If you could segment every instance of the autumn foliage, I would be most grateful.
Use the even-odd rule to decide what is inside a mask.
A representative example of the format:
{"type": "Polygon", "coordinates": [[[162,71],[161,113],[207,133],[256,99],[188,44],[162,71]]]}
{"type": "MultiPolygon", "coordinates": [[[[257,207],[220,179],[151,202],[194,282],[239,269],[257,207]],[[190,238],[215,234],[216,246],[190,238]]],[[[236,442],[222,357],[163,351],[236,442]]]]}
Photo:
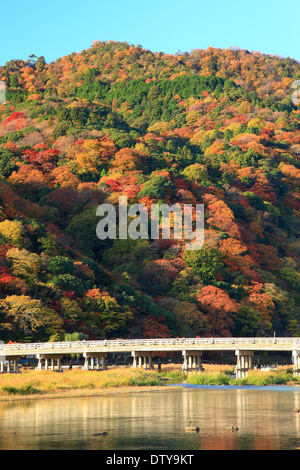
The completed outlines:
{"type": "Polygon", "coordinates": [[[91,339],[108,337],[247,336],[274,335],[299,336],[300,249],[299,238],[300,193],[300,110],[291,102],[292,84],[299,76],[300,69],[298,61],[234,48],[221,50],[216,48],[173,54],[157,53],[123,42],[96,42],[89,49],[68,55],[48,64],[43,57],[11,61],[0,68],[0,77],[7,85],[7,103],[0,105],[0,333],[5,341],[34,341],[63,340],[67,334],[75,333],[91,339]],[[205,209],[205,241],[202,250],[185,250],[185,240],[126,239],[100,240],[96,237],[96,207],[103,203],[114,204],[117,210],[119,196],[127,196],[130,204],[143,203],[150,212],[152,204],[203,204],[205,209]]]}

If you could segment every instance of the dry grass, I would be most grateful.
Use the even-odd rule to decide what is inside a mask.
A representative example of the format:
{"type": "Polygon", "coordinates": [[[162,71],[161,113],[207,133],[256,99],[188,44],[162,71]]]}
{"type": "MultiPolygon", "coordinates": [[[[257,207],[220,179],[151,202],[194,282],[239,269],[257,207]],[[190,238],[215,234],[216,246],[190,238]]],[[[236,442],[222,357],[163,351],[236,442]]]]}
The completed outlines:
{"type": "Polygon", "coordinates": [[[25,371],[19,374],[4,374],[0,376],[0,398],[4,398],[10,396],[26,396],[37,395],[62,394],[69,392],[75,393],[80,391],[97,390],[104,390],[109,388],[155,386],[164,385],[160,375],[155,371],[150,371],[128,368],[116,368],[104,371],[87,371],[80,369],[66,370],[62,373],[58,373],[50,370],[44,370],[40,371],[30,370],[25,371]]]}
{"type": "Polygon", "coordinates": [[[185,381],[196,384],[230,384],[234,383],[240,385],[252,384],[257,385],[286,384],[290,382],[299,383],[299,379],[293,378],[290,366],[279,366],[276,372],[267,372],[258,370],[250,371],[246,379],[236,379],[232,377],[234,373],[234,366],[228,365],[222,365],[204,364],[204,372],[198,372],[186,374],[182,372],[182,364],[163,364],[161,372],[154,370],[135,369],[128,367],[113,367],[105,371],[86,371],[81,369],[65,370],[62,374],[49,370],[36,371],[32,370],[25,370],[18,374],[0,374],[0,401],[24,398],[89,396],[113,393],[125,393],[135,391],[140,392],[167,389],[171,389],[167,385],[172,382],[181,383],[185,381]]]}
{"type": "MultiPolygon", "coordinates": [[[[142,391],[147,388],[152,390],[156,387],[166,387],[167,383],[174,382],[181,383],[187,378],[186,374],[182,372],[182,364],[170,364],[162,364],[161,372],[154,370],[135,369],[128,367],[113,367],[105,371],[87,371],[80,369],[66,370],[62,373],[46,370],[37,371],[33,370],[24,370],[19,374],[4,374],[0,375],[0,400],[5,400],[13,398],[41,397],[60,396],[78,396],[120,391],[138,389],[142,391]]],[[[209,375],[213,375],[228,372],[228,366],[205,364],[205,369],[209,375]]]]}
{"type": "Polygon", "coordinates": [[[203,365],[205,372],[210,373],[234,373],[234,365],[229,365],[211,364],[207,364],[205,363],[201,365],[203,365]]]}

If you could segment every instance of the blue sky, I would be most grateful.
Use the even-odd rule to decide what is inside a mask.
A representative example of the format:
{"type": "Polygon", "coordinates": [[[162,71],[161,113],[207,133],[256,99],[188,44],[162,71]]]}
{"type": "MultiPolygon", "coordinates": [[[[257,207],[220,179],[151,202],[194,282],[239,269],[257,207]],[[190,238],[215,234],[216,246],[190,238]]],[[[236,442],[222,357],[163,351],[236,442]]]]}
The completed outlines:
{"type": "Polygon", "coordinates": [[[300,10],[300,0],[252,0],[248,3],[241,0],[152,0],[146,3],[139,0],[56,0],[44,1],[36,0],[16,0],[0,5],[1,28],[0,65],[11,59],[26,59],[30,54],[43,55],[48,63],[72,52],[78,52],[90,47],[94,40],[126,41],[131,44],[140,44],[145,48],[155,51],[162,51],[166,53],[174,53],[179,50],[183,52],[198,48],[205,49],[210,46],[222,48],[237,47],[300,60],[300,30],[299,26],[300,10]]]}

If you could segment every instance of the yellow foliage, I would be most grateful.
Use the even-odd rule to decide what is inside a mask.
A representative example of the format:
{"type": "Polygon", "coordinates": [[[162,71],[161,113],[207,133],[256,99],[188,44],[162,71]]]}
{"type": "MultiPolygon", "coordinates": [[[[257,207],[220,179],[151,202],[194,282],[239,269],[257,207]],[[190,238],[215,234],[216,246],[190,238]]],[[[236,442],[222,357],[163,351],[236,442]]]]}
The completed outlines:
{"type": "Polygon", "coordinates": [[[23,226],[21,222],[16,220],[11,221],[9,220],[5,220],[2,222],[0,222],[0,234],[10,243],[14,245],[18,246],[21,244],[23,231],[23,226]]]}

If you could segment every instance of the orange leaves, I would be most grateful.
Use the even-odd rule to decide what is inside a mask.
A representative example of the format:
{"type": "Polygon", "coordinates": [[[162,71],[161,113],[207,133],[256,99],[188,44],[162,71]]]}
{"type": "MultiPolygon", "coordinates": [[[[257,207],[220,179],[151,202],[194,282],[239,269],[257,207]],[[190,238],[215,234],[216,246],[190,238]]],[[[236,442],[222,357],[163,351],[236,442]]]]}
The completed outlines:
{"type": "Polygon", "coordinates": [[[133,149],[127,148],[122,148],[115,154],[115,158],[112,164],[112,168],[124,174],[138,170],[140,170],[143,168],[144,156],[137,151],[133,149]]]}
{"type": "Polygon", "coordinates": [[[239,309],[239,305],[236,301],[232,300],[226,292],[219,288],[214,286],[209,285],[202,288],[200,294],[196,295],[197,301],[206,309],[214,311],[222,311],[227,313],[232,312],[236,313],[239,309]]]}
{"type": "Polygon", "coordinates": [[[135,198],[141,189],[142,185],[138,183],[137,178],[131,174],[126,175],[128,176],[119,177],[113,176],[114,177],[105,176],[99,179],[99,184],[105,184],[106,186],[105,191],[115,193],[121,193],[129,199],[135,198]]]}
{"type": "Polygon", "coordinates": [[[77,188],[80,182],[80,181],[77,176],[73,174],[69,167],[65,165],[64,165],[54,169],[51,173],[50,177],[52,180],[52,185],[57,185],[62,188],[66,188],[69,187],[75,189],[77,188]]]}
{"type": "Polygon", "coordinates": [[[207,320],[207,325],[210,335],[231,336],[231,332],[230,329],[234,326],[233,315],[239,311],[239,305],[236,301],[232,300],[226,292],[219,288],[211,285],[209,285],[202,288],[200,294],[196,295],[196,299],[202,308],[207,312],[206,316],[207,320]]]}
{"type": "Polygon", "coordinates": [[[235,175],[237,172],[239,175],[240,169],[240,165],[233,160],[230,160],[229,163],[222,163],[220,169],[223,172],[225,172],[231,175],[235,175]]]}
{"type": "Polygon", "coordinates": [[[144,320],[143,324],[142,331],[143,338],[167,338],[172,336],[170,332],[168,327],[164,324],[165,320],[163,316],[160,316],[156,319],[154,315],[150,315],[144,320]]]}
{"type": "Polygon", "coordinates": [[[139,203],[143,205],[147,208],[147,209],[150,214],[151,209],[151,205],[155,203],[156,202],[155,199],[151,199],[147,196],[146,196],[139,199],[139,203]]]}
{"type": "Polygon", "coordinates": [[[254,179],[256,175],[256,170],[252,166],[250,167],[246,167],[239,169],[238,168],[237,174],[238,178],[242,180],[244,178],[249,178],[254,179]]]}
{"type": "Polygon", "coordinates": [[[51,171],[56,165],[57,160],[61,152],[57,149],[49,149],[46,145],[42,144],[43,145],[37,145],[33,146],[33,150],[28,149],[22,152],[23,157],[25,161],[31,164],[34,168],[43,172],[44,173],[51,171]]]}
{"type": "Polygon", "coordinates": [[[300,169],[296,168],[294,165],[288,164],[281,164],[279,167],[281,172],[289,179],[294,180],[300,180],[300,169]]]}
{"type": "Polygon", "coordinates": [[[6,267],[0,266],[0,290],[4,289],[3,290],[5,291],[10,289],[9,288],[13,286],[13,283],[16,279],[16,277],[12,276],[9,271],[8,267],[6,267]]]}
{"type": "Polygon", "coordinates": [[[225,153],[225,146],[223,142],[219,141],[215,141],[209,148],[207,148],[204,154],[205,156],[217,154],[215,155],[221,155],[225,153]]]}
{"type": "Polygon", "coordinates": [[[208,223],[212,225],[220,221],[224,221],[225,224],[234,220],[234,216],[231,210],[224,201],[211,194],[205,194],[203,197],[204,202],[206,203],[207,211],[212,216],[208,219],[208,223]]]}
{"type": "Polygon", "coordinates": [[[236,256],[245,253],[247,250],[247,246],[246,246],[239,240],[231,238],[227,238],[229,239],[222,240],[219,245],[220,252],[224,255],[236,256]]]}
{"type": "Polygon", "coordinates": [[[75,161],[77,166],[77,170],[79,174],[86,173],[91,173],[98,174],[101,166],[106,167],[113,157],[116,151],[116,148],[112,140],[105,136],[99,139],[88,139],[76,141],[71,150],[70,151],[69,156],[75,161]]]}
{"type": "Polygon", "coordinates": [[[77,171],[79,174],[86,173],[93,173],[97,174],[98,172],[97,162],[99,154],[99,147],[96,141],[85,141],[82,145],[80,150],[76,153],[75,158],[76,156],[77,171]]]}
{"type": "Polygon", "coordinates": [[[18,188],[23,186],[30,190],[38,191],[42,189],[46,184],[43,172],[37,169],[32,165],[23,165],[19,168],[18,172],[14,171],[7,180],[18,188]]]}
{"type": "Polygon", "coordinates": [[[231,236],[236,238],[240,238],[240,232],[238,226],[234,222],[234,216],[232,211],[224,201],[219,199],[215,196],[211,194],[205,194],[203,198],[205,205],[205,209],[210,216],[207,220],[207,224],[211,226],[215,227],[228,232],[231,236]]]}
{"type": "Polygon", "coordinates": [[[25,66],[27,67],[22,68],[21,71],[21,75],[23,80],[24,86],[28,91],[32,93],[36,92],[36,85],[37,71],[36,71],[31,67],[25,66]]]}
{"type": "Polygon", "coordinates": [[[9,141],[4,145],[3,146],[3,147],[8,149],[11,152],[17,154],[19,153],[19,150],[15,143],[11,141],[9,141]]]}
{"type": "Polygon", "coordinates": [[[121,70],[123,69],[119,70],[118,75],[119,78],[115,81],[122,81],[127,79],[128,77],[128,76],[125,71],[126,70],[121,70]]]}
{"type": "Polygon", "coordinates": [[[88,297],[94,300],[106,298],[109,298],[109,294],[107,292],[103,292],[98,288],[93,288],[95,289],[91,289],[85,292],[85,297],[88,297]]]}
{"type": "Polygon", "coordinates": [[[247,251],[252,251],[241,241],[233,238],[229,238],[225,240],[222,240],[219,244],[219,251],[223,254],[224,258],[224,263],[229,266],[231,271],[238,270],[242,272],[246,279],[252,280],[258,278],[258,276],[254,270],[253,272],[253,268],[256,264],[258,267],[258,262],[252,258],[249,254],[246,254],[247,251]]]}
{"type": "Polygon", "coordinates": [[[104,177],[100,179],[100,183],[103,183],[108,186],[109,189],[113,192],[118,192],[122,190],[122,184],[120,180],[120,179],[117,178],[115,179],[107,177],[104,177]]]}
{"type": "Polygon", "coordinates": [[[230,143],[233,145],[239,146],[242,150],[251,150],[263,156],[266,156],[266,149],[260,142],[261,138],[255,134],[245,133],[237,136],[232,139],[230,143]]]}
{"type": "Polygon", "coordinates": [[[247,302],[260,312],[266,319],[270,319],[270,311],[274,308],[274,304],[271,296],[263,292],[263,284],[259,283],[253,283],[253,286],[249,289],[249,293],[248,302],[247,302]]]}
{"type": "Polygon", "coordinates": [[[33,93],[35,94],[30,94],[32,95],[28,96],[27,101],[35,101],[40,100],[42,99],[42,95],[37,93],[33,93]]]}

